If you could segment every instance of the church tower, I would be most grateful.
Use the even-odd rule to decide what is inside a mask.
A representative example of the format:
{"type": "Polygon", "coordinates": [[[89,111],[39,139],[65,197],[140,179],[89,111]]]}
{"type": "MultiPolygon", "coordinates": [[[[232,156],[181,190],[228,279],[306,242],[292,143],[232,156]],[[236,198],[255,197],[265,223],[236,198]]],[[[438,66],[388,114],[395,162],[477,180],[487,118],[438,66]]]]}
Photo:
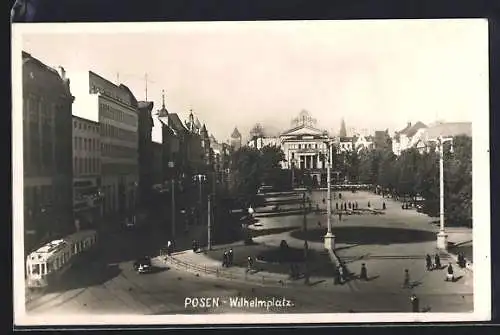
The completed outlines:
{"type": "Polygon", "coordinates": [[[235,150],[239,150],[241,147],[241,142],[242,140],[241,135],[237,128],[238,127],[235,127],[231,136],[231,145],[234,149],[235,150]]]}
{"type": "Polygon", "coordinates": [[[342,117],[340,130],[339,135],[339,137],[347,137],[347,133],[346,128],[345,121],[342,117]]]}

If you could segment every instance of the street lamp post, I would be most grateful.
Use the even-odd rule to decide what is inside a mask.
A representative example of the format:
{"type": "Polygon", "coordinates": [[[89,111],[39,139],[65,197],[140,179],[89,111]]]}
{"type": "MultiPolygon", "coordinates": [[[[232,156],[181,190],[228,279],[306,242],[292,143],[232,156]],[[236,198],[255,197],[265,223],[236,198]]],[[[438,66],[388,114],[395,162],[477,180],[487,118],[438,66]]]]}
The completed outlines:
{"type": "MultiPolygon", "coordinates": [[[[202,204],[203,204],[202,199],[202,183],[206,180],[206,176],[202,174],[198,174],[193,177],[193,179],[199,183],[199,213],[200,211],[199,216],[200,223],[201,225],[203,221],[202,204]]],[[[210,249],[211,245],[211,231],[210,233],[211,227],[211,223],[209,218],[208,223],[208,246],[210,249]]],[[[210,216],[210,197],[208,200],[208,216],[210,216]]]]}
{"type": "Polygon", "coordinates": [[[438,152],[439,156],[440,192],[440,229],[437,235],[437,248],[442,250],[446,250],[448,246],[447,236],[445,229],[445,222],[444,191],[444,143],[449,142],[451,143],[451,152],[453,152],[453,138],[449,137],[445,138],[441,136],[436,140],[437,144],[436,151],[438,152]]]}
{"type": "Polygon", "coordinates": [[[329,151],[328,155],[327,172],[327,232],[324,238],[324,245],[326,250],[335,250],[335,236],[332,232],[331,211],[331,168],[333,157],[333,143],[327,141],[327,147],[329,151]]]}

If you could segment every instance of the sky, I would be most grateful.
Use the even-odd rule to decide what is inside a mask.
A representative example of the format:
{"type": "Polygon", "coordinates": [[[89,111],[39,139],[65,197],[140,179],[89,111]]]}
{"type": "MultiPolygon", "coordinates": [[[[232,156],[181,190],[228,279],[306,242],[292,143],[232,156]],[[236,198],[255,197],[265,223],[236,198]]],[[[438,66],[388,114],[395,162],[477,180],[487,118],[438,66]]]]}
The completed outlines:
{"type": "MultiPolygon", "coordinates": [[[[236,125],[245,139],[254,124],[259,122],[271,135],[289,129],[293,118],[306,109],[317,121],[317,127],[337,134],[343,117],[349,133],[353,130],[369,132],[388,129],[392,133],[405,127],[407,123],[421,121],[427,124],[440,120],[451,122],[471,121],[488,98],[488,53],[487,20],[462,20],[297,21],[249,22],[155,23],[112,24],[108,23],[86,24],[30,24],[14,25],[14,36],[19,36],[22,49],[52,67],[62,66],[72,71],[91,70],[112,81],[126,84],[140,101],[146,99],[146,72],[148,77],[148,100],[153,101],[155,110],[161,107],[163,89],[167,109],[187,119],[190,109],[219,141],[227,141],[236,125]]],[[[153,138],[162,136],[155,128],[153,138]]]]}

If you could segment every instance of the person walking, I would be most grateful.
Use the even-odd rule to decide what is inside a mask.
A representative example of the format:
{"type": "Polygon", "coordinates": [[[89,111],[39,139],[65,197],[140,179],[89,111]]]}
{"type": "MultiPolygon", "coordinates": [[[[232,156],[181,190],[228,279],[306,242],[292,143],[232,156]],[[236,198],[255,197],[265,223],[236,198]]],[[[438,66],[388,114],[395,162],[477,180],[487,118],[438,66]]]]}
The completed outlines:
{"type": "Polygon", "coordinates": [[[339,221],[342,221],[342,212],[339,212],[338,216],[339,214],[339,221]]]}
{"type": "Polygon", "coordinates": [[[357,201],[355,203],[355,208],[358,209],[359,207],[359,205],[357,201]]]}
{"type": "Polygon", "coordinates": [[[453,267],[451,263],[452,262],[450,262],[447,268],[447,273],[445,281],[449,281],[454,282],[454,272],[453,267]]]}
{"type": "Polygon", "coordinates": [[[339,205],[337,201],[336,204],[336,210],[339,210],[339,205]]]}
{"type": "Polygon", "coordinates": [[[414,294],[412,294],[410,298],[412,308],[412,312],[416,313],[419,312],[420,312],[419,305],[419,298],[414,294]]]}
{"type": "Polygon", "coordinates": [[[170,256],[171,256],[172,252],[172,242],[169,240],[168,239],[167,246],[167,255],[170,256]]]}
{"type": "Polygon", "coordinates": [[[361,268],[360,275],[360,279],[363,280],[367,281],[368,280],[367,273],[367,269],[365,263],[362,263],[361,268]]]}
{"type": "Polygon", "coordinates": [[[382,205],[383,210],[386,210],[386,204],[387,203],[383,202],[383,207],[382,205]]]}
{"type": "Polygon", "coordinates": [[[367,206],[369,209],[371,206],[370,201],[368,201],[367,206]]]}
{"type": "Polygon", "coordinates": [[[409,271],[410,270],[406,269],[404,271],[404,277],[403,288],[409,288],[410,286],[410,276],[409,271]]]}
{"type": "Polygon", "coordinates": [[[441,269],[442,268],[440,260],[440,257],[438,253],[436,253],[434,259],[435,266],[433,266],[437,269],[441,269]]]}
{"type": "Polygon", "coordinates": [[[223,261],[222,266],[224,267],[228,267],[228,252],[226,251],[224,251],[223,256],[223,261]]]}
{"type": "Polygon", "coordinates": [[[247,259],[248,264],[247,265],[247,272],[251,270],[252,269],[253,261],[251,256],[248,256],[247,259]]]}
{"type": "Polygon", "coordinates": [[[338,274],[339,284],[341,284],[342,285],[345,281],[345,275],[343,266],[340,264],[338,267],[338,274]]]}
{"type": "Polygon", "coordinates": [[[431,271],[433,270],[431,257],[428,253],[426,256],[426,267],[427,271],[431,271]]]}
{"type": "Polygon", "coordinates": [[[231,248],[228,253],[228,265],[231,266],[233,265],[234,254],[233,253],[233,249],[231,248]]]}

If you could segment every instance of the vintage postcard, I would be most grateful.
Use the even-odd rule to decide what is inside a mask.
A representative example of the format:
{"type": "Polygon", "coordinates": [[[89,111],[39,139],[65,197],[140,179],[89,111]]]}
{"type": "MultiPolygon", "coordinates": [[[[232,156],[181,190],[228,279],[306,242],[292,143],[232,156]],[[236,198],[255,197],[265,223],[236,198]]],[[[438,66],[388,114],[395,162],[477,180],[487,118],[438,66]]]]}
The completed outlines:
{"type": "Polygon", "coordinates": [[[13,24],[13,244],[15,325],[133,325],[472,321],[491,319],[489,144],[488,21],[469,19],[463,20],[294,21],[165,23],[13,24]]]}

